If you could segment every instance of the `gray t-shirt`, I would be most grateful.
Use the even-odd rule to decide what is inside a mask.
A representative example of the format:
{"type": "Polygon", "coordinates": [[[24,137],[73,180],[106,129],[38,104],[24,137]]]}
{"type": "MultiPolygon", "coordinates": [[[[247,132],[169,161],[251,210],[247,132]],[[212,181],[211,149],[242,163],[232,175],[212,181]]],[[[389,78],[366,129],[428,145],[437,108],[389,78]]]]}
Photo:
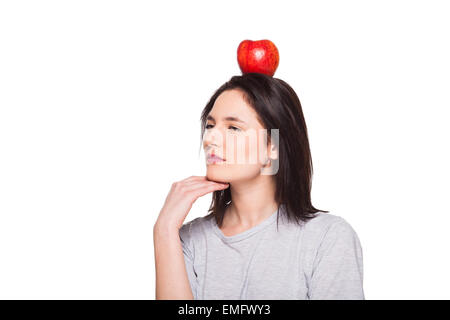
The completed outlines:
{"type": "Polygon", "coordinates": [[[363,256],[360,241],[356,233],[349,223],[343,218],[332,214],[319,212],[316,217],[301,226],[288,221],[281,205],[277,228],[277,211],[264,221],[248,230],[232,236],[225,236],[218,227],[213,216],[209,215],[184,223],[179,232],[183,249],[185,264],[194,299],[199,300],[252,300],[261,299],[286,300],[349,299],[364,300],[363,281],[363,256]]]}

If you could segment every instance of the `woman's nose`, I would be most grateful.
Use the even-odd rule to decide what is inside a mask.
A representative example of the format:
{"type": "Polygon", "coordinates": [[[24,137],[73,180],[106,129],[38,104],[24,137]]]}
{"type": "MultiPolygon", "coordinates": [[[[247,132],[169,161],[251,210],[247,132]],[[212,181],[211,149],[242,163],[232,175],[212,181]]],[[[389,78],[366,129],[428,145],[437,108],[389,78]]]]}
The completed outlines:
{"type": "Polygon", "coordinates": [[[212,128],[205,131],[203,140],[204,142],[204,147],[209,147],[213,145],[217,147],[219,147],[223,145],[223,136],[221,131],[215,128],[212,128]]]}

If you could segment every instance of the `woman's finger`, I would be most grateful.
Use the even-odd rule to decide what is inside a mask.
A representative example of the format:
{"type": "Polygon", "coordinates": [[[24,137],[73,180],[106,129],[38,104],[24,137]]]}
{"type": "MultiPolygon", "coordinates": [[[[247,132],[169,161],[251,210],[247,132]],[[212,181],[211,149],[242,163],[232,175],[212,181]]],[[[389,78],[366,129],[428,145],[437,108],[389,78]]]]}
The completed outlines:
{"type": "Polygon", "coordinates": [[[206,183],[210,182],[215,183],[223,183],[210,180],[207,179],[206,176],[193,176],[181,181],[185,184],[183,185],[190,186],[195,185],[198,183],[206,183]]]}
{"type": "Polygon", "coordinates": [[[198,181],[200,182],[193,183],[187,186],[188,190],[194,190],[202,188],[208,186],[216,186],[220,187],[224,186],[228,186],[228,184],[215,182],[211,181],[198,181]]]}
{"type": "Polygon", "coordinates": [[[197,181],[206,180],[206,176],[191,176],[187,178],[183,180],[180,181],[197,181]]]}
{"type": "Polygon", "coordinates": [[[223,190],[229,187],[230,186],[225,184],[219,183],[207,183],[203,185],[199,184],[194,187],[191,186],[189,190],[185,191],[196,198],[207,193],[218,190],[223,190]]]}
{"type": "Polygon", "coordinates": [[[185,179],[180,181],[182,183],[185,185],[190,185],[194,184],[198,182],[206,181],[210,181],[206,179],[206,176],[191,176],[185,179]]]}

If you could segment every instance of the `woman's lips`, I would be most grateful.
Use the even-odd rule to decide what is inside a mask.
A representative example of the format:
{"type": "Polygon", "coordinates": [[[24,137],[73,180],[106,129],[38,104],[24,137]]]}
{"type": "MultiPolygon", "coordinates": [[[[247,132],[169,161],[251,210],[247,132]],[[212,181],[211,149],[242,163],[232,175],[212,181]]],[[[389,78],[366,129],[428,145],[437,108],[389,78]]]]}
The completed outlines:
{"type": "Polygon", "coordinates": [[[212,154],[207,156],[207,161],[211,163],[220,162],[225,162],[225,159],[222,158],[216,155],[212,154]]]}

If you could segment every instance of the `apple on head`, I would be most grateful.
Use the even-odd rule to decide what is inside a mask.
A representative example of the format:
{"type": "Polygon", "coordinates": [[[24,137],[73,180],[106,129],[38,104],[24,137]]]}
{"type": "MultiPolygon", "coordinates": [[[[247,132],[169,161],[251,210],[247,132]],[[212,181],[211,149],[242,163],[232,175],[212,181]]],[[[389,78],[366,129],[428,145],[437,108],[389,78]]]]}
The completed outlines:
{"type": "Polygon", "coordinates": [[[252,72],[261,73],[271,76],[273,76],[279,64],[279,53],[277,48],[274,43],[269,40],[260,40],[256,41],[248,40],[243,40],[239,45],[237,51],[237,58],[239,66],[243,74],[252,72]]]}

